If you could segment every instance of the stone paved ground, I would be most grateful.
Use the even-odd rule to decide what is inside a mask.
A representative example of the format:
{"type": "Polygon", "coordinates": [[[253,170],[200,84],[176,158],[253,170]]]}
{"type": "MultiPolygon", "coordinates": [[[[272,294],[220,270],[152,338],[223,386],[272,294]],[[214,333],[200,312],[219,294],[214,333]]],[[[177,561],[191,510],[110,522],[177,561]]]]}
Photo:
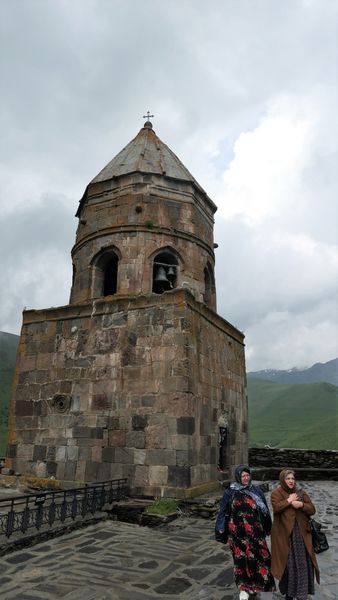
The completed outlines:
{"type": "MultiPolygon", "coordinates": [[[[162,600],[180,598],[188,600],[222,600],[238,598],[233,582],[231,557],[228,550],[213,540],[213,522],[184,516],[162,528],[152,529],[109,520],[88,527],[24,550],[16,551],[1,558],[0,569],[0,600],[54,600],[62,598],[66,600],[162,600]]],[[[305,485],[317,506],[317,518],[325,525],[330,543],[330,550],[318,556],[322,577],[322,585],[316,588],[315,600],[338,599],[337,565],[338,561],[338,482],[315,482],[305,485]]],[[[269,600],[281,598],[279,594],[264,593],[260,595],[260,600],[269,600]]]]}

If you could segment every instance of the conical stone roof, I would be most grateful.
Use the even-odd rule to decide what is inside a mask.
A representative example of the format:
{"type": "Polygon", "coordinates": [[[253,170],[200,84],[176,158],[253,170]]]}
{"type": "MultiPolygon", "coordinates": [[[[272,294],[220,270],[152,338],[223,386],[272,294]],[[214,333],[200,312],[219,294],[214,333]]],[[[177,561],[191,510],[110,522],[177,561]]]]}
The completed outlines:
{"type": "Polygon", "coordinates": [[[137,172],[162,175],[171,178],[194,183],[204,195],[205,192],[188,170],[170,148],[160,140],[153,129],[150,121],[147,121],[144,126],[133,140],[113,158],[90,183],[96,183],[108,180],[123,175],[137,172]]]}
{"type": "Polygon", "coordinates": [[[160,140],[153,129],[151,121],[147,121],[133,140],[110,161],[88,185],[79,204],[76,216],[79,217],[86,201],[89,187],[93,184],[104,182],[120,176],[139,172],[137,173],[160,175],[166,178],[192,183],[203,196],[214,212],[218,209],[203,189],[192,175],[170,148],[160,140]]]}

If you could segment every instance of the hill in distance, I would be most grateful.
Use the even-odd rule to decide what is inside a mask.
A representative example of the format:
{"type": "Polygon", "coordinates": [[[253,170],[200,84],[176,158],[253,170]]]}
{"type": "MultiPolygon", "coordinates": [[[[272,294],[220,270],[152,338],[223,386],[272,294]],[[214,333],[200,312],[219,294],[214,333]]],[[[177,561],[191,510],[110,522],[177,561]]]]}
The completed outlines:
{"type": "Polygon", "coordinates": [[[247,378],[261,379],[283,384],[304,384],[326,382],[338,386],[338,357],[325,363],[317,363],[310,367],[302,370],[295,368],[288,370],[276,370],[270,369],[259,371],[247,372],[247,378]]]}
{"type": "Polygon", "coordinates": [[[8,414],[8,405],[10,397],[12,381],[14,372],[17,348],[19,340],[19,336],[10,333],[0,332],[0,455],[4,453],[6,441],[8,414]]]}
{"type": "Polygon", "coordinates": [[[338,387],[326,382],[307,384],[285,385],[249,377],[248,382],[249,429],[249,445],[259,447],[269,444],[273,447],[300,448],[327,450],[338,450],[338,387]]]}

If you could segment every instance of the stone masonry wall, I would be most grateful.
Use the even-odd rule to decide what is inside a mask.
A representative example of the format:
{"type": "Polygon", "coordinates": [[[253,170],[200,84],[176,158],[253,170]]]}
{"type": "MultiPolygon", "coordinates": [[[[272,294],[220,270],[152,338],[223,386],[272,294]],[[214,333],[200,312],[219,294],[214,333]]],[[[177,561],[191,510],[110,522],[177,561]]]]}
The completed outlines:
{"type": "MultiPolygon", "coordinates": [[[[92,264],[98,254],[107,249],[113,249],[119,257],[117,292],[121,294],[138,293],[149,294],[152,290],[152,279],[153,257],[156,252],[168,248],[172,250],[178,258],[177,279],[177,288],[185,285],[194,291],[195,298],[199,301],[203,301],[204,290],[204,269],[208,262],[214,269],[213,226],[213,216],[214,210],[191,183],[168,180],[158,176],[135,173],[114,180],[88,186],[87,199],[82,210],[77,232],[76,243],[72,252],[74,268],[74,279],[69,303],[82,303],[103,295],[102,291],[95,289],[95,269],[92,264]]],[[[212,309],[216,310],[216,298],[214,290],[209,304],[212,309]]]]}
{"type": "Polygon", "coordinates": [[[249,463],[253,470],[254,477],[258,479],[278,479],[280,471],[285,468],[290,468],[295,469],[297,478],[306,480],[323,479],[333,479],[338,480],[338,451],[282,448],[250,448],[249,453],[249,463]]]}
{"type": "Polygon", "coordinates": [[[250,465],[255,467],[262,466],[277,466],[281,468],[289,467],[294,468],[304,468],[309,467],[330,469],[338,469],[338,451],[328,450],[315,450],[301,449],[279,448],[270,449],[268,448],[249,448],[249,457],[250,465]]]}
{"type": "Polygon", "coordinates": [[[10,414],[10,434],[6,465],[18,472],[70,482],[96,481],[127,476],[135,493],[177,495],[182,490],[216,479],[218,420],[224,412],[228,415],[230,435],[229,469],[247,457],[246,436],[246,406],[243,337],[235,328],[199,303],[185,290],[176,290],[159,296],[115,297],[111,300],[25,313],[19,349],[10,414]]]}

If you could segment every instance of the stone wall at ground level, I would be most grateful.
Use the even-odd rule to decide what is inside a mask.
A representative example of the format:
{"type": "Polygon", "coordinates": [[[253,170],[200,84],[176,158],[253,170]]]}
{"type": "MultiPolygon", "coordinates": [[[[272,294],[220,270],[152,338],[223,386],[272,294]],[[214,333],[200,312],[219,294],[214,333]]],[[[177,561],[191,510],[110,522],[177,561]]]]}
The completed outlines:
{"type": "Polygon", "coordinates": [[[314,479],[338,479],[338,451],[328,450],[294,449],[292,448],[249,448],[249,465],[253,468],[254,478],[265,479],[276,479],[281,470],[288,467],[296,470],[296,477],[309,480],[314,479]]]}

